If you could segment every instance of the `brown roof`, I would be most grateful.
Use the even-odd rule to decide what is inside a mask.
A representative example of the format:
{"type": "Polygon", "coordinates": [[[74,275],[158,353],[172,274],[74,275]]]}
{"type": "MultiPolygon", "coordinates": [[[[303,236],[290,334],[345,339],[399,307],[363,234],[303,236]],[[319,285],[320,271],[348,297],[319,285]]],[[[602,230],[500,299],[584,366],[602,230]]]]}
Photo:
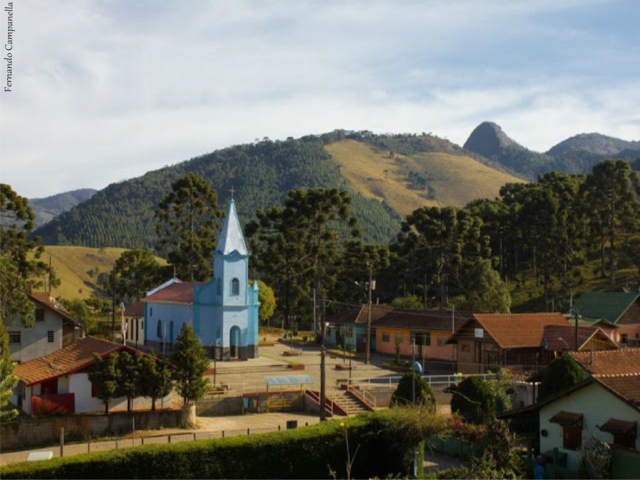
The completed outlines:
{"type": "Polygon", "coordinates": [[[623,348],[625,349],[585,352],[570,352],[571,356],[586,370],[594,376],[640,375],[640,348],[623,348]]]}
{"type": "Polygon", "coordinates": [[[612,417],[606,422],[598,428],[602,431],[608,432],[613,434],[628,435],[635,436],[638,422],[636,421],[628,421],[616,419],[612,417]]]}
{"type": "Polygon", "coordinates": [[[138,302],[136,303],[125,307],[124,311],[124,315],[127,317],[140,317],[144,316],[144,302],[138,302]]]}
{"type": "MultiPolygon", "coordinates": [[[[399,309],[386,305],[371,305],[371,321],[373,326],[413,330],[431,331],[435,330],[444,331],[451,331],[452,325],[452,312],[446,311],[424,311],[399,309]]],[[[332,324],[366,324],[368,320],[368,306],[362,305],[333,315],[326,320],[332,324]]],[[[460,327],[471,315],[467,312],[456,312],[454,316],[454,329],[460,327]]]]}
{"type": "Polygon", "coordinates": [[[640,374],[635,374],[633,375],[605,376],[595,376],[593,377],[596,381],[628,403],[640,411],[640,374]]]}
{"type": "Polygon", "coordinates": [[[37,304],[39,304],[59,314],[62,318],[75,324],[75,320],[69,314],[62,304],[61,304],[47,292],[27,292],[27,296],[33,301],[37,304]]]}
{"type": "MultiPolygon", "coordinates": [[[[558,352],[563,351],[576,351],[575,340],[575,326],[569,325],[548,325],[544,327],[544,332],[542,342],[542,346],[547,350],[558,352]]],[[[605,344],[611,349],[617,349],[618,347],[600,328],[594,327],[578,327],[578,350],[582,349],[587,342],[592,338],[597,338],[598,342],[605,344]]]]}
{"type": "Polygon", "coordinates": [[[180,282],[178,283],[174,283],[143,299],[143,302],[166,303],[189,304],[193,303],[194,291],[194,282],[180,282]]]}
{"type": "Polygon", "coordinates": [[[501,348],[517,348],[540,347],[543,343],[544,328],[549,325],[568,326],[569,324],[565,317],[559,313],[523,313],[521,314],[474,314],[453,336],[449,341],[454,344],[457,340],[468,336],[468,332],[464,331],[475,324],[480,326],[501,348]]]}
{"type": "Polygon", "coordinates": [[[15,375],[28,386],[61,376],[70,374],[88,367],[94,363],[93,352],[103,357],[115,351],[128,350],[132,352],[138,351],[130,347],[89,336],[74,342],[50,354],[18,364],[15,369],[15,375]]]}
{"type": "Polygon", "coordinates": [[[574,425],[582,425],[583,417],[583,413],[577,413],[564,411],[560,411],[549,419],[549,422],[559,424],[563,426],[574,425]]]}

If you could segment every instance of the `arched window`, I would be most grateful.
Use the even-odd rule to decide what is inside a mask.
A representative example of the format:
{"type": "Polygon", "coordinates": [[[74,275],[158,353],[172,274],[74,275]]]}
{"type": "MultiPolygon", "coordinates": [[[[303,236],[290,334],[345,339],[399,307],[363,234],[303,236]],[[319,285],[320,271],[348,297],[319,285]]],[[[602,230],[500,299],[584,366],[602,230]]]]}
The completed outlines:
{"type": "Polygon", "coordinates": [[[240,292],[240,284],[238,279],[234,278],[231,282],[231,296],[239,296],[240,292]]]}
{"type": "Polygon", "coordinates": [[[160,339],[162,339],[163,335],[162,329],[163,331],[162,324],[162,320],[158,320],[157,327],[157,337],[160,339]]]}
{"type": "Polygon", "coordinates": [[[222,282],[220,278],[218,278],[217,281],[216,290],[217,288],[217,293],[218,295],[222,295],[222,282]]]}

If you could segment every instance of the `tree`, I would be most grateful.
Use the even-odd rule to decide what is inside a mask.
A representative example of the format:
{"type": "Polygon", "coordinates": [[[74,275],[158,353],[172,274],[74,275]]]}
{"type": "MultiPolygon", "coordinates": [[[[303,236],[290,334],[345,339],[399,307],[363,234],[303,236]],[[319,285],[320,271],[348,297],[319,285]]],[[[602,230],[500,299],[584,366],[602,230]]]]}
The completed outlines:
{"type": "Polygon", "coordinates": [[[127,398],[127,411],[131,411],[134,398],[140,395],[141,383],[147,380],[141,374],[140,356],[124,350],[118,356],[116,368],[119,374],[118,376],[116,396],[123,396],[127,398]]]}
{"type": "Polygon", "coordinates": [[[538,402],[570,387],[585,379],[587,375],[583,368],[569,355],[565,353],[551,362],[545,369],[538,393],[538,402]]]}
{"type": "Polygon", "coordinates": [[[390,403],[391,407],[396,406],[417,405],[426,406],[430,412],[435,412],[436,404],[434,394],[426,381],[419,375],[413,371],[405,374],[400,380],[396,389],[392,395],[390,403]]]}
{"type": "Polygon", "coordinates": [[[216,246],[216,235],[225,212],[218,208],[217,193],[212,189],[207,181],[193,173],[189,173],[175,182],[170,193],[162,199],[155,212],[156,229],[159,239],[157,246],[158,250],[166,254],[170,264],[175,267],[177,276],[185,279],[203,281],[212,277],[212,264],[211,255],[216,246]]]}
{"type": "Polygon", "coordinates": [[[60,301],[73,319],[82,326],[83,330],[89,335],[97,326],[97,319],[95,314],[89,306],[84,300],[80,299],[66,300],[68,299],[60,299],[60,301]]]}
{"type": "Polygon", "coordinates": [[[196,336],[190,323],[184,323],[177,338],[171,357],[171,362],[174,367],[172,377],[175,382],[176,389],[182,398],[185,406],[201,398],[205,395],[208,382],[203,376],[209,366],[209,362],[206,351],[202,346],[198,337],[196,336]]]}
{"type": "Polygon", "coordinates": [[[6,422],[16,417],[18,413],[15,409],[5,410],[12,397],[14,389],[18,381],[17,377],[13,374],[15,366],[11,359],[8,334],[2,322],[0,322],[0,422],[6,422]]]}
{"type": "Polygon", "coordinates": [[[34,286],[39,286],[45,282],[35,280],[44,276],[48,276],[47,283],[53,286],[59,285],[59,281],[55,276],[53,269],[39,259],[44,251],[42,246],[38,246],[40,239],[36,237],[30,239],[28,235],[33,230],[35,216],[28,204],[28,199],[19,195],[7,184],[0,184],[0,254],[8,254],[22,278],[32,280],[34,286]],[[33,252],[33,258],[29,257],[29,252],[33,252]]]}
{"type": "Polygon", "coordinates": [[[25,293],[25,282],[10,255],[3,252],[0,256],[0,322],[5,325],[10,320],[16,320],[20,322],[25,326],[33,325],[34,317],[33,313],[34,309],[33,304],[25,293]]]}
{"type": "Polygon", "coordinates": [[[259,290],[258,295],[258,299],[260,303],[259,312],[259,319],[264,322],[268,322],[268,320],[272,317],[277,305],[275,295],[273,289],[266,284],[262,280],[258,280],[258,286],[259,290]]]}
{"type": "Polygon", "coordinates": [[[479,377],[467,377],[456,386],[451,388],[452,396],[450,405],[452,413],[459,413],[462,418],[467,421],[472,423],[479,424],[484,423],[491,419],[495,418],[496,412],[496,399],[488,384],[484,380],[479,377]]]}
{"type": "Polygon", "coordinates": [[[490,259],[475,259],[467,269],[462,282],[465,291],[466,297],[463,308],[475,312],[490,312],[507,313],[510,311],[511,297],[506,285],[502,280],[498,272],[492,268],[490,259]]]}
{"type": "Polygon", "coordinates": [[[105,415],[109,415],[109,404],[111,400],[117,396],[120,373],[118,369],[118,353],[113,353],[104,358],[94,353],[94,365],[92,370],[88,375],[89,381],[93,384],[96,391],[96,396],[105,404],[105,415]]]}
{"type": "Polygon", "coordinates": [[[171,377],[172,373],[169,364],[164,361],[160,361],[153,353],[143,356],[140,360],[140,377],[145,380],[140,383],[140,395],[151,398],[152,402],[151,410],[156,411],[156,402],[158,398],[163,398],[171,392],[173,385],[171,377]]]}
{"type": "Polygon", "coordinates": [[[114,290],[117,298],[126,303],[134,303],[147,294],[145,293],[163,282],[163,269],[155,257],[150,251],[136,249],[138,250],[128,250],[122,253],[115,263],[108,278],[108,284],[107,289],[110,291],[114,290]]]}
{"type": "Polygon", "coordinates": [[[395,298],[391,303],[392,306],[396,308],[415,310],[423,310],[424,308],[423,300],[416,295],[407,295],[407,296],[395,298]]]}

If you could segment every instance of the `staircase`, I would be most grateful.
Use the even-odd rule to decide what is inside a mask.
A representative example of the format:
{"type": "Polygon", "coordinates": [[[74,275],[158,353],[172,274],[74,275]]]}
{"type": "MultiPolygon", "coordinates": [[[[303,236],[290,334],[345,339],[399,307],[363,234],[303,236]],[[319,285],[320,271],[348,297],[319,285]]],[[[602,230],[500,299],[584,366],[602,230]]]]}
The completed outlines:
{"type": "Polygon", "coordinates": [[[372,411],[356,398],[355,398],[346,391],[342,390],[333,389],[327,392],[327,397],[331,399],[335,404],[349,416],[372,411]]]}

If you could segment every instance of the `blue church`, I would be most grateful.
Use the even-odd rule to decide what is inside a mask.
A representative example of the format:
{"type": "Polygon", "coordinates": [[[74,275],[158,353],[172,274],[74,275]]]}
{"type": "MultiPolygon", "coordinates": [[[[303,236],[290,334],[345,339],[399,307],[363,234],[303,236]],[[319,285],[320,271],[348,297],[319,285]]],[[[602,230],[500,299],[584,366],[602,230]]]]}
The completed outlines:
{"type": "Polygon", "coordinates": [[[183,282],[175,278],[151,290],[144,299],[144,331],[145,345],[166,354],[171,350],[178,333],[185,322],[192,322],[194,331],[203,345],[218,360],[244,360],[258,357],[258,282],[249,285],[248,276],[249,256],[233,199],[231,199],[216,249],[213,253],[213,278],[207,282],[183,282]]]}

